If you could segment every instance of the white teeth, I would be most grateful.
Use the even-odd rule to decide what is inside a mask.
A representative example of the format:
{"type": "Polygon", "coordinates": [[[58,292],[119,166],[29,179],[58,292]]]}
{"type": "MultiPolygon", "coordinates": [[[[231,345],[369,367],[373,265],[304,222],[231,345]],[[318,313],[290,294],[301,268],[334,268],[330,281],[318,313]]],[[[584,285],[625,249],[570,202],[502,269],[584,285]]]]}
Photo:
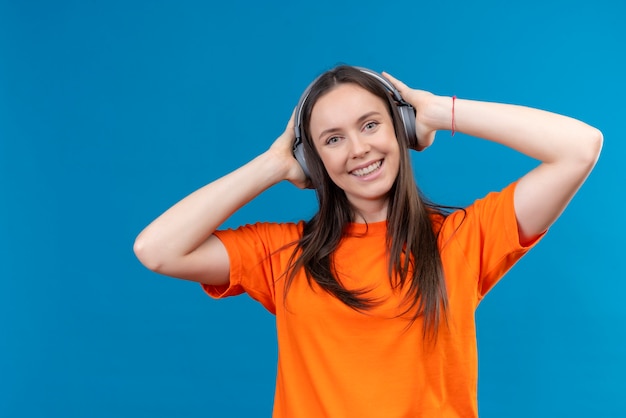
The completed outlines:
{"type": "Polygon", "coordinates": [[[364,176],[374,171],[380,167],[382,163],[382,161],[378,161],[374,163],[373,163],[368,166],[367,167],[355,170],[352,171],[352,174],[358,176],[364,176]]]}

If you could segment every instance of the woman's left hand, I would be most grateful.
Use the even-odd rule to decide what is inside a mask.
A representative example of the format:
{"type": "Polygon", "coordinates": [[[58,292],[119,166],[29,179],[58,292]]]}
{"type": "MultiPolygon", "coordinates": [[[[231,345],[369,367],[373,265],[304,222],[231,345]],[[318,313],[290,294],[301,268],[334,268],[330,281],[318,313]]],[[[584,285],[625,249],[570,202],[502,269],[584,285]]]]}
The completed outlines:
{"type": "Polygon", "coordinates": [[[434,142],[436,131],[441,128],[435,125],[436,118],[430,115],[432,112],[437,110],[437,106],[433,106],[437,98],[434,94],[423,90],[412,89],[402,82],[384,71],[383,76],[389,80],[400,93],[403,98],[414,107],[416,114],[416,131],[419,143],[418,151],[424,150],[434,142]]]}

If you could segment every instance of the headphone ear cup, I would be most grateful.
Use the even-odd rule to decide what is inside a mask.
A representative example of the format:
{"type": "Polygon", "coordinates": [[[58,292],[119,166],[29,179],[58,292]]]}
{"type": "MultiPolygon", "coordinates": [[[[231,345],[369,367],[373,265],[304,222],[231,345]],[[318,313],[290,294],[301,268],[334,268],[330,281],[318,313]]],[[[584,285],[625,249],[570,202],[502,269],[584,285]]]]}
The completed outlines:
{"type": "Polygon", "coordinates": [[[419,150],[419,143],[416,130],[416,118],[415,109],[409,104],[405,102],[404,104],[399,104],[398,108],[402,121],[405,131],[408,143],[407,145],[409,149],[419,150]]]}
{"type": "Polygon", "coordinates": [[[296,159],[300,165],[306,176],[309,180],[311,178],[309,169],[308,168],[304,154],[304,148],[303,144],[301,140],[299,141],[297,140],[295,145],[293,149],[293,154],[296,159]]]}

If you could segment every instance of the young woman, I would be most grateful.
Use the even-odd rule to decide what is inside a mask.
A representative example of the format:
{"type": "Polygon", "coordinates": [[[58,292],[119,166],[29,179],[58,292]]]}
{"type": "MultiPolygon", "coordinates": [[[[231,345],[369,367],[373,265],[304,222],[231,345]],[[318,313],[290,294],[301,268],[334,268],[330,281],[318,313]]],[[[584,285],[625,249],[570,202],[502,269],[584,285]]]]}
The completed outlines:
{"type": "Polygon", "coordinates": [[[532,247],[559,216],[594,166],[603,143],[600,131],[574,119],[531,108],[442,97],[410,88],[389,75],[343,65],[321,75],[306,91],[282,135],[265,152],[238,169],[192,193],[157,218],[137,238],[134,249],[141,262],[151,270],[167,275],[199,282],[212,297],[224,297],[246,292],[276,315],[279,355],[274,411],[274,417],[477,417],[477,354],[474,312],[481,299],[515,262],[532,247]],[[499,192],[493,192],[463,209],[448,213],[424,200],[416,186],[410,163],[409,148],[422,150],[430,146],[439,130],[451,130],[494,141],[541,161],[540,165],[499,192]],[[217,229],[233,213],[269,187],[284,180],[316,190],[320,211],[308,222],[276,224],[260,223],[227,230],[217,229]]]}

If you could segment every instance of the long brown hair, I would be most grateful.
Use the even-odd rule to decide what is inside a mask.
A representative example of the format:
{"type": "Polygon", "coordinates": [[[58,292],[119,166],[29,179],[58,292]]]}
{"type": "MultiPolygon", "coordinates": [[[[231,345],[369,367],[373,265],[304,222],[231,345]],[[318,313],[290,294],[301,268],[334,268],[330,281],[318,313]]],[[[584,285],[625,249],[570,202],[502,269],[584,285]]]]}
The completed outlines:
{"type": "Polygon", "coordinates": [[[427,201],[419,190],[414,179],[408,147],[408,143],[396,105],[387,90],[378,80],[354,67],[342,65],[323,74],[314,84],[302,109],[302,136],[305,156],[319,204],[319,210],[304,226],[303,234],[291,257],[285,287],[287,293],[298,271],[303,267],[310,285],[314,281],[323,289],[355,310],[363,311],[375,306],[377,302],[367,296],[368,289],[349,290],[342,286],[336,275],[333,263],[333,255],[343,237],[347,226],[353,221],[355,213],[344,192],[329,177],[311,140],[310,129],[310,118],[313,107],[319,98],[341,84],[353,83],[381,98],[386,104],[394,125],[394,129],[400,148],[400,161],[398,175],[389,193],[386,240],[389,251],[388,277],[394,288],[403,288],[408,285],[406,296],[406,308],[399,316],[411,312],[412,322],[422,315],[424,324],[423,334],[436,338],[438,329],[447,309],[447,295],[436,233],[430,216],[442,219],[446,215],[442,208],[427,201]]]}

